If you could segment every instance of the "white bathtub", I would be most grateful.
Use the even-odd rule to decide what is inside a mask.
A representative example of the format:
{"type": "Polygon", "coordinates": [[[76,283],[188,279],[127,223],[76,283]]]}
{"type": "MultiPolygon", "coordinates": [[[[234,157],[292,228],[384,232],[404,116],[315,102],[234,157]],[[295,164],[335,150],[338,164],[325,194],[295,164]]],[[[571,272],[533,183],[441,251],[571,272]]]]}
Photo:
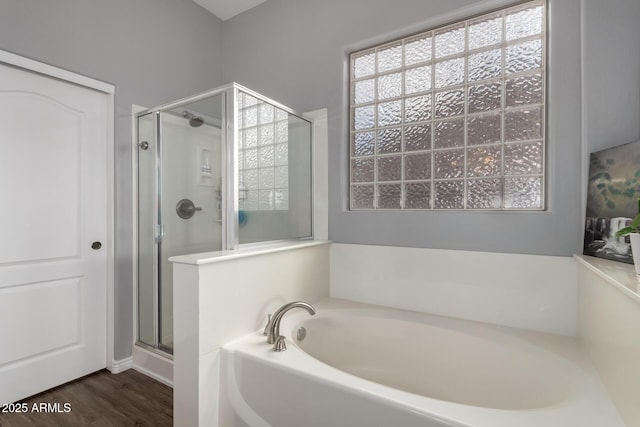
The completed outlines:
{"type": "Polygon", "coordinates": [[[318,315],[311,317],[303,310],[292,310],[283,319],[280,332],[287,337],[288,350],[281,353],[273,352],[260,332],[226,345],[222,353],[221,425],[240,427],[390,427],[440,427],[444,426],[531,427],[620,427],[624,426],[587,358],[572,338],[529,332],[466,321],[370,306],[337,300],[328,300],[316,305],[318,315]],[[301,342],[295,338],[300,327],[306,328],[306,337],[301,342]]]}

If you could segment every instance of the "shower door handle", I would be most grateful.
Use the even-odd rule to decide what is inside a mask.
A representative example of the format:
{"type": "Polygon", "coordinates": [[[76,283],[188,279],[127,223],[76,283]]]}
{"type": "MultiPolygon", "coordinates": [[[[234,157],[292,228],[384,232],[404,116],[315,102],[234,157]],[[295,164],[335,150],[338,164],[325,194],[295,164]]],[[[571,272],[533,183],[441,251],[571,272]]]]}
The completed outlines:
{"type": "Polygon", "coordinates": [[[182,199],[177,203],[176,207],[176,211],[179,217],[186,219],[190,219],[194,215],[196,211],[200,211],[203,209],[200,207],[196,207],[192,201],[188,199],[182,199]]]}

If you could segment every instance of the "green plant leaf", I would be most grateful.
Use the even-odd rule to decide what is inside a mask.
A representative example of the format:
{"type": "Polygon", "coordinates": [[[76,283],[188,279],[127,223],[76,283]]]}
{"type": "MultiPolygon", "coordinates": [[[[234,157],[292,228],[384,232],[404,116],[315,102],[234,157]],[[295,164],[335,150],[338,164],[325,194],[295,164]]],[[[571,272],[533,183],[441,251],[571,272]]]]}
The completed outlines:
{"type": "Polygon", "coordinates": [[[640,229],[640,215],[636,215],[632,221],[631,226],[632,228],[636,229],[640,229]]]}
{"type": "Polygon", "coordinates": [[[596,188],[598,189],[602,189],[606,187],[607,185],[603,183],[601,183],[597,185],[596,188]]]}
{"type": "Polygon", "coordinates": [[[611,181],[611,176],[610,174],[605,172],[604,174],[603,172],[603,178],[607,181],[611,181]]]}
{"type": "Polygon", "coordinates": [[[615,235],[616,237],[620,237],[625,236],[634,232],[634,229],[631,227],[624,227],[616,232],[615,235]]]}

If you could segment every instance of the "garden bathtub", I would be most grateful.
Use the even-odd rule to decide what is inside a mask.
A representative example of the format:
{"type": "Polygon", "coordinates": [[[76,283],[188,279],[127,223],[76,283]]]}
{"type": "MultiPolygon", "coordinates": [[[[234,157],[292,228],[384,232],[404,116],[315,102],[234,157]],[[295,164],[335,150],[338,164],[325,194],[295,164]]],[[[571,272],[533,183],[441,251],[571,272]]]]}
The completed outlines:
{"type": "Polygon", "coordinates": [[[473,322],[329,299],[317,305],[317,315],[312,317],[302,310],[293,310],[283,317],[281,333],[287,337],[288,350],[279,353],[273,351],[263,335],[258,332],[223,347],[222,366],[223,382],[221,412],[224,426],[279,427],[386,427],[390,426],[407,427],[479,426],[494,427],[551,427],[624,426],[588,359],[573,338],[525,331],[473,322]],[[303,340],[296,339],[301,326],[307,333],[303,340]]]}

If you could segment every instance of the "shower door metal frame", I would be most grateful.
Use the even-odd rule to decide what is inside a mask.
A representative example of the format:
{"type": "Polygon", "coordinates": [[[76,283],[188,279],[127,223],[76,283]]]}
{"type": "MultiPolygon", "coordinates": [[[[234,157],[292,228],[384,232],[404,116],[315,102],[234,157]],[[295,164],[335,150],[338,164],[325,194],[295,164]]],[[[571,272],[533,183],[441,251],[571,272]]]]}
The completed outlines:
{"type": "Polygon", "coordinates": [[[134,342],[137,346],[172,359],[172,355],[159,347],[159,298],[158,293],[161,273],[159,266],[160,254],[160,243],[162,235],[160,207],[161,199],[161,181],[160,118],[160,112],[146,109],[135,114],[134,133],[136,137],[134,144],[134,165],[136,173],[132,174],[134,178],[133,205],[136,209],[134,217],[134,253],[136,262],[133,268],[134,284],[134,305],[135,309],[134,322],[134,342]],[[152,278],[153,282],[152,291],[152,305],[155,309],[153,313],[153,331],[154,343],[150,344],[140,340],[139,303],[139,244],[138,240],[140,231],[139,220],[139,188],[140,184],[139,171],[139,154],[140,146],[139,123],[140,117],[150,115],[152,122],[152,141],[148,146],[153,150],[154,156],[153,168],[154,176],[152,180],[155,207],[152,211],[153,215],[152,223],[154,240],[152,250],[152,278]]]}
{"type": "Polygon", "coordinates": [[[156,209],[154,209],[155,240],[154,273],[155,280],[154,287],[154,329],[155,347],[161,352],[165,354],[172,355],[172,351],[162,344],[161,336],[162,332],[160,318],[160,308],[162,303],[161,299],[160,286],[162,282],[162,270],[161,265],[163,246],[164,226],[162,220],[162,191],[163,187],[162,164],[162,147],[163,139],[161,122],[162,116],[162,111],[158,111],[154,113],[154,138],[157,145],[156,156],[156,166],[155,170],[156,176],[156,209]]]}
{"type": "MultiPolygon", "coordinates": [[[[311,185],[311,200],[313,206],[314,194],[313,178],[314,173],[313,150],[314,152],[313,120],[280,103],[236,83],[232,83],[209,91],[135,113],[135,135],[138,135],[138,119],[143,116],[153,113],[153,134],[156,153],[154,188],[155,199],[154,219],[155,229],[153,289],[154,299],[153,303],[156,308],[154,312],[154,325],[155,347],[139,340],[139,326],[136,317],[135,344],[146,349],[172,359],[172,355],[161,349],[159,333],[159,286],[161,282],[160,259],[162,252],[161,245],[163,236],[161,211],[162,191],[161,167],[162,163],[162,145],[161,112],[173,109],[201,100],[219,95],[223,104],[221,120],[223,125],[221,129],[221,157],[225,160],[221,161],[221,217],[223,226],[221,230],[221,250],[236,250],[242,247],[248,247],[284,241],[312,240],[314,236],[314,227],[313,208],[310,209],[311,232],[309,237],[243,244],[239,244],[239,223],[228,219],[239,217],[239,177],[236,162],[238,158],[238,117],[236,113],[239,93],[241,91],[303,120],[310,124],[311,185]]],[[[139,285],[138,280],[138,264],[134,267],[135,293],[137,298],[139,285]]],[[[134,230],[138,229],[138,215],[134,215],[134,230]]],[[[137,232],[134,244],[136,264],[137,263],[137,232]]],[[[137,171],[138,156],[136,154],[134,160],[137,171]]],[[[138,312],[138,302],[136,298],[134,309],[138,312]]],[[[137,200],[133,200],[137,210],[137,200]]],[[[137,193],[137,187],[134,191],[134,198],[137,193]]],[[[133,185],[140,185],[137,181],[133,185]]]]}

